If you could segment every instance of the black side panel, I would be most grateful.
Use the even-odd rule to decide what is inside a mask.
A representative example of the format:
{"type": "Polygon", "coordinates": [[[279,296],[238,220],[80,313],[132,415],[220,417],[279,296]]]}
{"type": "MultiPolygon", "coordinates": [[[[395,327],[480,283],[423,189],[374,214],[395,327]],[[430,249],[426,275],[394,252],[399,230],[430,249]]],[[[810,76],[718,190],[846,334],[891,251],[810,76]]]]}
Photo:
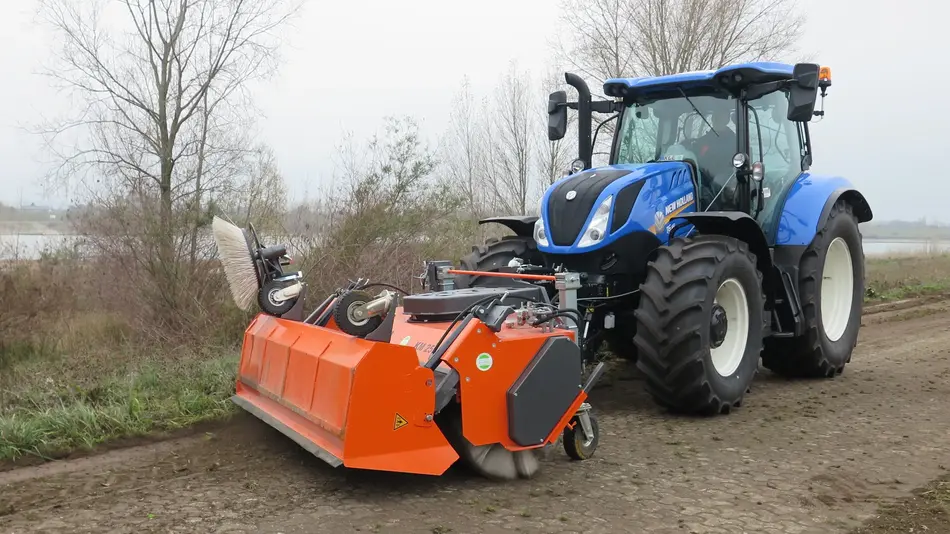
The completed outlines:
{"type": "Polygon", "coordinates": [[[507,393],[507,403],[509,419],[509,434],[512,440],[521,446],[539,445],[550,434],[582,390],[581,379],[582,368],[580,349],[567,337],[554,337],[548,339],[507,393]]]}
{"type": "Polygon", "coordinates": [[[637,198],[647,180],[640,180],[625,187],[618,193],[614,208],[613,217],[609,231],[611,233],[615,232],[626,223],[637,198]]]}
{"type": "Polygon", "coordinates": [[[568,246],[572,244],[580,232],[598,197],[608,185],[632,171],[626,170],[608,169],[610,170],[588,170],[561,181],[554,187],[549,198],[547,208],[550,237],[554,245],[561,246],[568,246]],[[576,191],[571,200],[566,199],[569,191],[576,191]]]}
{"type": "MultiPolygon", "coordinates": [[[[450,320],[480,300],[495,296],[500,297],[508,291],[507,304],[509,298],[516,305],[523,300],[542,301],[542,288],[538,286],[523,287],[478,287],[408,295],[403,298],[403,311],[415,319],[450,320]]],[[[487,299],[484,304],[489,304],[487,299]]]]}

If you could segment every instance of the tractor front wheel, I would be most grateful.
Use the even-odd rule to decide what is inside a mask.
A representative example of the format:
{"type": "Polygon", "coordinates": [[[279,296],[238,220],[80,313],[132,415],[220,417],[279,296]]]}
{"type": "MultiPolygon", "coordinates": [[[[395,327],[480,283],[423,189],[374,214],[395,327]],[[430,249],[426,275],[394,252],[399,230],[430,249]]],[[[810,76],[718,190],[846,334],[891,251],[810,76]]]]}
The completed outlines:
{"type": "Polygon", "coordinates": [[[637,326],[634,341],[638,350],[637,367],[645,374],[647,390],[658,403],[674,411],[708,415],[726,413],[740,405],[757,371],[766,326],[765,297],[762,288],[762,275],[756,267],[756,258],[744,242],[726,236],[701,236],[694,238],[676,238],[670,245],[659,247],[657,258],[648,264],[647,276],[641,287],[640,303],[636,312],[637,326]]]}
{"type": "MultiPolygon", "coordinates": [[[[533,238],[512,235],[500,238],[490,238],[482,246],[472,246],[472,252],[460,259],[460,266],[462,270],[497,272],[508,266],[510,261],[515,258],[520,258],[523,262],[538,265],[543,264],[543,259],[533,238]]],[[[465,275],[460,275],[455,278],[456,287],[465,288],[484,286],[509,286],[515,283],[512,279],[465,275]]]]}
{"type": "Polygon", "coordinates": [[[767,339],[763,358],[763,366],[779,374],[792,377],[832,378],[841,373],[850,359],[859,334],[864,294],[864,256],[858,222],[850,205],[840,199],[832,208],[826,221],[802,256],[799,273],[799,292],[805,324],[805,335],[795,339],[767,339]]]}

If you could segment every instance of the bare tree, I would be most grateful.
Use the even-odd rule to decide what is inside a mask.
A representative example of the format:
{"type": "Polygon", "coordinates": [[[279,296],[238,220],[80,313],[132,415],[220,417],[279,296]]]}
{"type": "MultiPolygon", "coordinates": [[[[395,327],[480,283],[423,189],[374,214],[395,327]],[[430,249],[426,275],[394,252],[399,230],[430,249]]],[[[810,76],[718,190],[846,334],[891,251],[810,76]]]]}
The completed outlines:
{"type": "Polygon", "coordinates": [[[628,75],[638,67],[638,51],[634,49],[632,38],[635,27],[630,18],[630,4],[639,0],[561,0],[561,22],[569,31],[556,33],[556,40],[553,44],[557,58],[564,68],[569,68],[588,78],[599,80],[628,75]],[[564,35],[572,36],[565,41],[564,35]]]}
{"type": "Polygon", "coordinates": [[[490,146],[492,150],[492,163],[489,182],[498,208],[509,214],[527,214],[531,190],[536,183],[535,174],[537,135],[545,123],[539,120],[535,107],[540,103],[533,97],[529,72],[518,72],[517,66],[513,64],[496,90],[490,125],[490,146]]]}
{"type": "Polygon", "coordinates": [[[287,0],[128,0],[104,1],[41,0],[41,14],[60,37],[59,61],[47,73],[79,101],[76,115],[45,128],[48,144],[60,162],[51,178],[79,179],[93,205],[99,206],[99,234],[111,237],[100,245],[118,244],[113,237],[126,234],[122,249],[144,267],[170,317],[175,315],[181,301],[193,300],[182,284],[198,265],[198,230],[217,196],[240,190],[234,170],[246,164],[246,158],[254,153],[246,136],[253,114],[246,91],[248,82],[271,74],[277,66],[278,30],[298,9],[287,0]],[[108,213],[112,222],[101,218],[108,213]]]}
{"type": "Polygon", "coordinates": [[[488,133],[485,128],[485,122],[479,113],[476,98],[466,77],[454,101],[449,120],[449,129],[444,137],[441,149],[442,163],[453,187],[459,190],[465,200],[467,210],[472,217],[481,217],[490,203],[485,186],[488,182],[488,168],[490,155],[487,143],[488,133]]]}
{"type": "Polygon", "coordinates": [[[741,61],[778,60],[795,53],[796,44],[802,33],[805,16],[798,11],[794,0],[563,0],[563,22],[570,30],[566,34],[576,36],[570,43],[556,43],[555,47],[562,62],[598,79],[655,75],[714,68],[741,61]]]}

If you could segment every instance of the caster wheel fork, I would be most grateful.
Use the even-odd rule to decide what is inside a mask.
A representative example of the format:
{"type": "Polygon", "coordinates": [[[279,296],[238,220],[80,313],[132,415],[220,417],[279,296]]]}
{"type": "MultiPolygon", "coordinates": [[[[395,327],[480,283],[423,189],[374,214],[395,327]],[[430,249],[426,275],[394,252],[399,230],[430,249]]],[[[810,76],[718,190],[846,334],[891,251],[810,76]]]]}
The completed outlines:
{"type": "Polygon", "coordinates": [[[563,434],[563,443],[565,451],[571,459],[580,461],[591,458],[594,454],[599,443],[599,427],[596,417],[591,414],[591,404],[584,402],[569,423],[563,434]]]}

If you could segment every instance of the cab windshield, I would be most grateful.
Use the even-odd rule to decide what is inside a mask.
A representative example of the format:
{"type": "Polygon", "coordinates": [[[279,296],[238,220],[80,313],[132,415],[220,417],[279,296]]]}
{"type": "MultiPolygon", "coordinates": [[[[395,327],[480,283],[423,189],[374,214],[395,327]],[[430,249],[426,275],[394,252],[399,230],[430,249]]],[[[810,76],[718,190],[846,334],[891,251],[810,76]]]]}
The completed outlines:
{"type": "Polygon", "coordinates": [[[700,169],[700,195],[702,205],[707,205],[715,199],[719,205],[722,189],[735,181],[732,161],[738,147],[736,129],[736,100],[730,97],[702,95],[664,99],[641,105],[633,104],[622,115],[615,163],[644,163],[656,161],[692,159],[700,169]]]}

